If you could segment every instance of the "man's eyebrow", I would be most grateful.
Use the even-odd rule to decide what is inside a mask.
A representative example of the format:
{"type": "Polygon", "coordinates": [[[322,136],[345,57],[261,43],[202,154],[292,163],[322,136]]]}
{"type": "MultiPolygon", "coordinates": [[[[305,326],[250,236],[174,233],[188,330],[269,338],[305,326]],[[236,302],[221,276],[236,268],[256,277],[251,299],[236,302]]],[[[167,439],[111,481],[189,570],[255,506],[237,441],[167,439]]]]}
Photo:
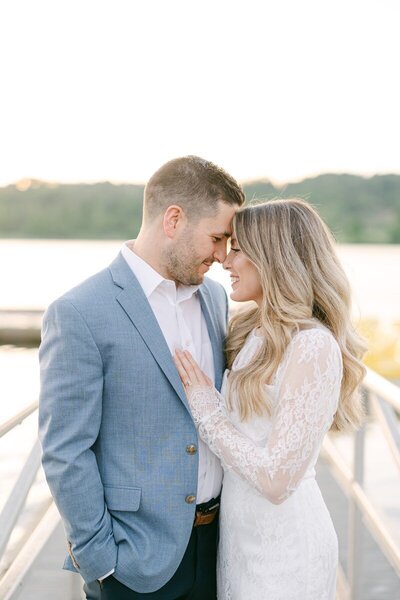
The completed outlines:
{"type": "Polygon", "coordinates": [[[230,238],[232,234],[229,232],[223,231],[225,232],[213,233],[209,234],[213,237],[221,237],[230,238]]]}

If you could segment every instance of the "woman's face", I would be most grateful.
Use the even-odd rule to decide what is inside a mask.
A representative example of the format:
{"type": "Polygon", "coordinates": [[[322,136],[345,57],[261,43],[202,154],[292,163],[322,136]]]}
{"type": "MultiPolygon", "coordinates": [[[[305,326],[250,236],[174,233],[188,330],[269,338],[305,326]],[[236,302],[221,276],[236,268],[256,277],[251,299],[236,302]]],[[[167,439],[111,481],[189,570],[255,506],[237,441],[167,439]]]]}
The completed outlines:
{"type": "Polygon", "coordinates": [[[232,292],[229,297],[236,302],[254,301],[260,306],[262,299],[262,289],[260,281],[260,277],[257,269],[254,265],[241,250],[234,235],[231,239],[231,248],[223,264],[224,268],[230,271],[231,282],[232,286],[232,292]]]}

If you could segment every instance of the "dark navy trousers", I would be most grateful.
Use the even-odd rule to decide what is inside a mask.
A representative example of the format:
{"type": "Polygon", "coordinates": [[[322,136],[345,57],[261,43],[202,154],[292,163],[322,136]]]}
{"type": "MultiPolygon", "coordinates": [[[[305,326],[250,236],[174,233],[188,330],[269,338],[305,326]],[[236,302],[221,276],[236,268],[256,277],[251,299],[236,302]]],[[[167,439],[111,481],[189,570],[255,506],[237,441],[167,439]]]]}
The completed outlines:
{"type": "Polygon", "coordinates": [[[149,593],[140,593],[132,590],[124,585],[112,576],[105,579],[101,584],[95,581],[84,587],[87,600],[135,600],[139,599],[148,600],[216,600],[216,564],[218,517],[213,523],[193,528],[185,554],[177,570],[171,579],[159,590],[149,593]]]}

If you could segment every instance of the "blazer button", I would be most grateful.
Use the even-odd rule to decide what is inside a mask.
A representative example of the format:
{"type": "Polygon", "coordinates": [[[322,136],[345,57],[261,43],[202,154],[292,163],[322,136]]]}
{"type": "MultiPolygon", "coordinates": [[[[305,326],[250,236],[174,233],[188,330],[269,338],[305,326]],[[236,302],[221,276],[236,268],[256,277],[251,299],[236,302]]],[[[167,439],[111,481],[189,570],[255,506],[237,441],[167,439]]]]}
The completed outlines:
{"type": "Polygon", "coordinates": [[[185,502],[189,504],[193,504],[195,502],[196,498],[194,495],[187,495],[185,499],[185,502]]]}
{"type": "Polygon", "coordinates": [[[197,447],[193,444],[188,444],[186,448],[186,452],[191,455],[192,455],[196,454],[197,450],[197,447]]]}

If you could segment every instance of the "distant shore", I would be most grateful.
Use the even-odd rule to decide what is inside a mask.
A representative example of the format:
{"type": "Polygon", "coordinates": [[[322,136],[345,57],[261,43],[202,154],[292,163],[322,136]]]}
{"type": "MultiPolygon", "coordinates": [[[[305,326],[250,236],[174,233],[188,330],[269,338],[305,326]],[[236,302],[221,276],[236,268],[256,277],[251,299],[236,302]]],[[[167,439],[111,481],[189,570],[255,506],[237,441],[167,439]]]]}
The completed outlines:
{"type": "Polygon", "coordinates": [[[44,311],[39,309],[25,310],[8,309],[4,310],[0,310],[0,345],[10,345],[30,347],[35,347],[40,344],[41,336],[41,324],[44,311]]]}
{"type": "MultiPolygon", "coordinates": [[[[0,236],[6,239],[92,239],[97,240],[130,239],[136,235],[142,218],[143,185],[133,184],[114,184],[107,182],[72,184],[49,183],[32,179],[26,179],[13,185],[0,187],[0,236]]],[[[366,177],[349,174],[325,173],[299,181],[289,182],[282,186],[275,185],[267,179],[243,182],[243,188],[248,201],[281,198],[300,197],[314,205],[325,220],[339,243],[359,243],[392,244],[400,243],[400,175],[395,174],[377,175],[366,177]]]]}

